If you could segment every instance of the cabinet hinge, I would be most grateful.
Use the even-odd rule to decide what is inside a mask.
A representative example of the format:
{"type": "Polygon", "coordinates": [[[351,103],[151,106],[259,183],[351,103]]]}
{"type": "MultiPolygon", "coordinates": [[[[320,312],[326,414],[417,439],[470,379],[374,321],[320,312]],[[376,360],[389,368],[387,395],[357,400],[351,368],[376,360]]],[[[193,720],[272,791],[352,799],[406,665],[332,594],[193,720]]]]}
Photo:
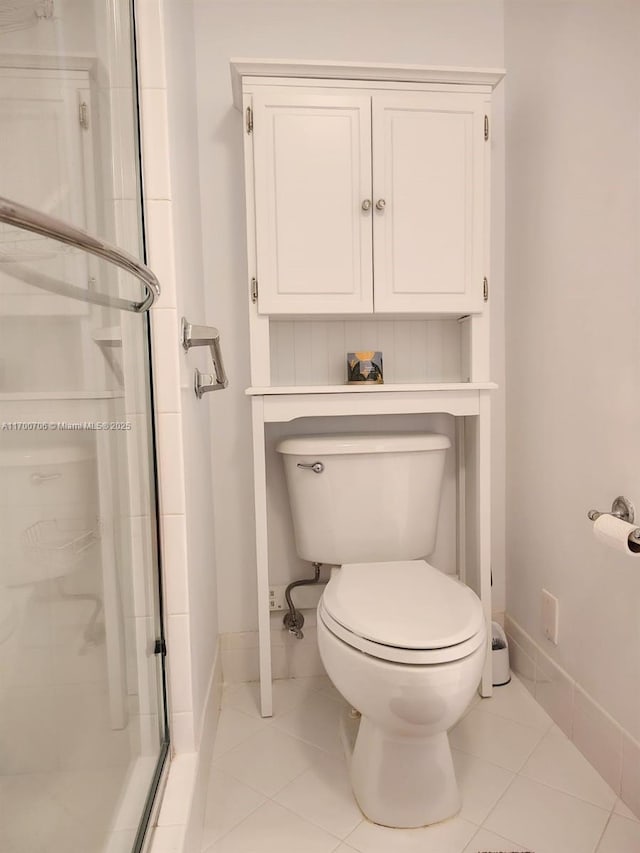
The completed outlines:
{"type": "Polygon", "coordinates": [[[489,297],[489,285],[487,277],[483,277],[483,296],[484,302],[487,302],[489,297]]]}
{"type": "Polygon", "coordinates": [[[484,115],[484,139],[485,141],[489,140],[489,119],[488,115],[484,115]]]}
{"type": "Polygon", "coordinates": [[[82,129],[89,129],[89,117],[88,106],[86,102],[82,101],[79,105],[79,123],[82,129]]]}
{"type": "Polygon", "coordinates": [[[251,280],[251,291],[250,289],[251,299],[252,303],[256,303],[258,299],[258,281],[254,276],[251,280]]]}
{"type": "Polygon", "coordinates": [[[250,106],[246,108],[246,130],[247,134],[251,134],[253,130],[253,114],[252,109],[250,106]]]}
{"type": "Polygon", "coordinates": [[[164,638],[159,638],[155,640],[154,647],[154,655],[160,655],[164,657],[167,653],[167,649],[166,644],[164,638]]]}

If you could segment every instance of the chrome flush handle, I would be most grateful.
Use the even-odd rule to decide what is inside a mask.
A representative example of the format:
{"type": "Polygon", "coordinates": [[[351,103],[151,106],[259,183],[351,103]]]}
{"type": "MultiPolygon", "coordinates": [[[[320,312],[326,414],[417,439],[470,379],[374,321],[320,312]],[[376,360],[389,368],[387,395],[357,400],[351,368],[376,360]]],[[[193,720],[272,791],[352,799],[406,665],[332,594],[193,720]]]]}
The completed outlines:
{"type": "Polygon", "coordinates": [[[323,463],[319,461],[312,463],[297,463],[297,467],[303,469],[308,469],[313,471],[314,473],[319,474],[323,472],[325,467],[323,463]]]}

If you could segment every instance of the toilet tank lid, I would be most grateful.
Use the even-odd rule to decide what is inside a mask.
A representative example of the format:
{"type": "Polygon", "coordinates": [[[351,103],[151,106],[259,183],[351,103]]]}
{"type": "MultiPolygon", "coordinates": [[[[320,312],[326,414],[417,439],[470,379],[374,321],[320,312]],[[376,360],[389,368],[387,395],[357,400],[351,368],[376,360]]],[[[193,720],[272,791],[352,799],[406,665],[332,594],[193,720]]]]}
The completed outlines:
{"type": "Polygon", "coordinates": [[[446,449],[451,446],[450,439],[444,435],[433,433],[423,433],[407,432],[405,433],[356,433],[295,436],[283,439],[277,444],[276,449],[279,453],[293,455],[318,454],[345,454],[430,451],[446,449]]]}

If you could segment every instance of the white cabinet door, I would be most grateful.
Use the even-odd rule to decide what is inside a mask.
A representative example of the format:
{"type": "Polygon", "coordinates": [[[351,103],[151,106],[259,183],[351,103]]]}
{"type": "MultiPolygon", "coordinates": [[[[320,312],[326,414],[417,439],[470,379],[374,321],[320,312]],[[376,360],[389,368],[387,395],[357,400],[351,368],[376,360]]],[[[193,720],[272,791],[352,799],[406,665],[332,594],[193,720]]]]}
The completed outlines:
{"type": "Polygon", "coordinates": [[[484,249],[485,165],[489,145],[484,138],[484,126],[487,103],[485,96],[461,93],[395,93],[391,95],[373,94],[372,123],[373,127],[374,259],[375,311],[380,312],[479,312],[483,305],[484,249]]]}
{"type": "MultiPolygon", "coordinates": [[[[79,119],[80,102],[85,101],[90,105],[88,72],[18,68],[0,68],[0,186],[2,195],[84,228],[94,228],[94,194],[84,148],[92,144],[82,137],[90,137],[91,127],[81,127],[79,119]]],[[[86,304],[48,293],[46,283],[49,278],[83,288],[88,286],[90,267],[86,254],[34,234],[0,224],[0,293],[2,314],[55,314],[88,313],[86,304]],[[41,281],[43,286],[32,286],[29,281],[41,281]]]]}
{"type": "Polygon", "coordinates": [[[294,87],[274,87],[253,95],[253,114],[257,271],[259,292],[258,309],[262,314],[317,313],[360,313],[373,311],[371,209],[363,210],[363,201],[371,199],[371,99],[369,95],[326,93],[294,87]]]}

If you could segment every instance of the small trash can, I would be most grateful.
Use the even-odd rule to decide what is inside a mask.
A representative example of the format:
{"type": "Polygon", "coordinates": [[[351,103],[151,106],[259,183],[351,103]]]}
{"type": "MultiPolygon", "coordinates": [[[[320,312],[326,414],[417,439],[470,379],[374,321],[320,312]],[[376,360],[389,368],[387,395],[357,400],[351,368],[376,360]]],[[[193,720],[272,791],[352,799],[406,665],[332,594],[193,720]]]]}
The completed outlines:
{"type": "Polygon", "coordinates": [[[492,622],[492,670],[493,676],[492,680],[493,686],[502,686],[510,682],[511,678],[509,663],[509,654],[507,638],[503,629],[498,622],[492,622]]]}

